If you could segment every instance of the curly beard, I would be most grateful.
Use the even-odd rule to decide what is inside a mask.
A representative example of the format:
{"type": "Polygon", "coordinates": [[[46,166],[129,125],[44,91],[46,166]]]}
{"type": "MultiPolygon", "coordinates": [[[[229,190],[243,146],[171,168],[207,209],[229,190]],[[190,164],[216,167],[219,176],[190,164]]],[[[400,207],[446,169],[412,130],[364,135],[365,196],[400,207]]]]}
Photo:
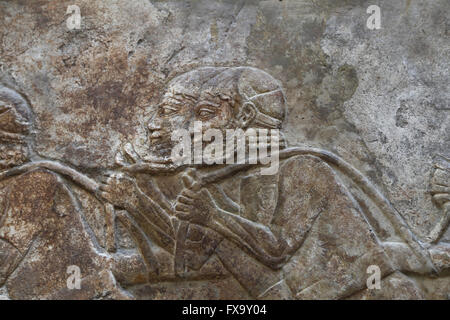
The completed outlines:
{"type": "Polygon", "coordinates": [[[5,169],[20,165],[28,161],[27,153],[27,149],[25,145],[19,144],[0,144],[0,169],[5,169]]]}

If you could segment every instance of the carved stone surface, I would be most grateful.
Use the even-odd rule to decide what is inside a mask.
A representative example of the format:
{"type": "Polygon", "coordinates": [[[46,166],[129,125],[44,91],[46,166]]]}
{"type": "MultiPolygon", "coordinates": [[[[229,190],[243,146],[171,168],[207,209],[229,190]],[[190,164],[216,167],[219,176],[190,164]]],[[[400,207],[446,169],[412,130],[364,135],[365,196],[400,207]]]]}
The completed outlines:
{"type": "MultiPolygon", "coordinates": [[[[447,17],[449,1],[377,1],[381,11],[381,29],[371,30],[366,26],[368,2],[359,0],[207,1],[38,1],[0,1],[0,299],[448,299],[450,295],[450,211],[449,26],[447,17]],[[259,156],[264,129],[271,133],[270,154],[276,161],[276,173],[264,174],[262,163],[227,163],[229,153],[216,155],[221,163],[196,162],[196,123],[200,122],[202,135],[213,129],[224,138],[230,131],[256,129],[259,156]],[[195,152],[177,164],[172,155],[179,142],[171,137],[183,128],[195,152]],[[67,8],[76,4],[81,17],[80,26],[70,27],[78,12],[67,8]]],[[[199,145],[205,150],[214,144],[204,136],[199,145]]],[[[237,144],[230,150],[233,158],[239,154],[237,144]]]]}

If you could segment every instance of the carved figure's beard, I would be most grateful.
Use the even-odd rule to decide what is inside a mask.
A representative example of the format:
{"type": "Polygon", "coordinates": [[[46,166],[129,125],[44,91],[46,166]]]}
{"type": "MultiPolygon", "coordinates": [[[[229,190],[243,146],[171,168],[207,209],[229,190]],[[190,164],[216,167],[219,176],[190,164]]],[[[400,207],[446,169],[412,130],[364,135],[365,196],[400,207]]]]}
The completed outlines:
{"type": "Polygon", "coordinates": [[[149,147],[149,152],[151,157],[157,159],[161,159],[161,160],[169,158],[171,156],[171,152],[174,145],[174,142],[169,138],[170,139],[164,138],[166,139],[162,138],[157,141],[151,141],[149,147]]]}
{"type": "Polygon", "coordinates": [[[21,144],[0,144],[0,170],[7,169],[12,167],[21,165],[28,161],[28,154],[26,146],[21,144]]]}
{"type": "MultiPolygon", "coordinates": [[[[155,172],[162,173],[162,174],[172,172],[177,169],[178,166],[173,163],[171,159],[172,152],[173,148],[175,142],[170,139],[170,138],[162,138],[154,140],[149,139],[149,143],[146,156],[143,159],[145,164],[146,162],[149,168],[154,168],[155,172]]],[[[149,169],[150,172],[154,169],[149,169]]]]}

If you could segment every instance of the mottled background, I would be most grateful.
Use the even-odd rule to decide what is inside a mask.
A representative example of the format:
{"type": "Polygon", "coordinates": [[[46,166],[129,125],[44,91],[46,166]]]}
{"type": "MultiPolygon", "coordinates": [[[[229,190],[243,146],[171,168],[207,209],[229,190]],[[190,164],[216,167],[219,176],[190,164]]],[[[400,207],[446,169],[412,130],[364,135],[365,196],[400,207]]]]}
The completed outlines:
{"type": "Polygon", "coordinates": [[[104,1],[81,0],[61,1],[0,1],[0,61],[1,81],[26,95],[34,109],[36,125],[36,150],[41,156],[61,160],[84,171],[112,166],[116,152],[125,141],[132,141],[140,151],[146,142],[142,137],[145,124],[168,81],[179,74],[200,66],[252,66],[266,71],[282,82],[286,91],[289,112],[285,128],[289,143],[321,147],[335,152],[364,172],[392,202],[419,236],[426,235],[439,218],[440,213],[434,205],[428,192],[433,163],[442,161],[441,155],[450,158],[449,84],[450,26],[448,19],[450,4],[449,0],[387,0],[365,1],[350,0],[190,1],[146,1],[142,0],[104,1]],[[82,22],[80,30],[69,30],[66,25],[66,8],[74,3],[81,8],[82,22]],[[367,7],[372,4],[381,6],[381,30],[370,30],[366,27],[367,7]]]}

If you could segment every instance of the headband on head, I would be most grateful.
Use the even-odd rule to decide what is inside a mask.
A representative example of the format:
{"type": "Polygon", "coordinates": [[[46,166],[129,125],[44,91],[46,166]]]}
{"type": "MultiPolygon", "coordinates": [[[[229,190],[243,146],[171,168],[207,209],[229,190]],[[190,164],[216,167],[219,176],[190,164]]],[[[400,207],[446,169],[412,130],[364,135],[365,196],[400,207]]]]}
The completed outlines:
{"type": "Polygon", "coordinates": [[[276,101],[272,98],[277,96],[282,93],[282,89],[279,89],[260,94],[255,95],[249,98],[244,92],[242,95],[245,99],[245,101],[242,105],[243,108],[246,105],[253,105],[256,114],[253,120],[255,124],[271,129],[280,129],[282,125],[282,120],[275,117],[271,116],[266,113],[262,112],[257,106],[259,100],[263,99],[265,103],[276,103],[276,101]]]}

